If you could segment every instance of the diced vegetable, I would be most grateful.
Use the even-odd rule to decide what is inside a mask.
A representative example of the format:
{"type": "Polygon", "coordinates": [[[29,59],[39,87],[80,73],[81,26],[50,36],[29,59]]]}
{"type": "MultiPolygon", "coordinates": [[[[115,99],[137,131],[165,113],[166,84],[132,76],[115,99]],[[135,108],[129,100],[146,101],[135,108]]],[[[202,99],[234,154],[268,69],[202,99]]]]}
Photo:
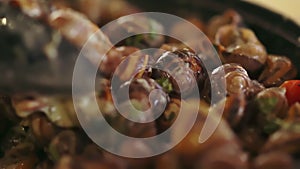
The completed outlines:
{"type": "Polygon", "coordinates": [[[296,103],[296,102],[300,102],[300,80],[288,80],[290,81],[285,81],[281,86],[281,87],[286,89],[286,97],[288,101],[289,105],[292,105],[296,103]]]}

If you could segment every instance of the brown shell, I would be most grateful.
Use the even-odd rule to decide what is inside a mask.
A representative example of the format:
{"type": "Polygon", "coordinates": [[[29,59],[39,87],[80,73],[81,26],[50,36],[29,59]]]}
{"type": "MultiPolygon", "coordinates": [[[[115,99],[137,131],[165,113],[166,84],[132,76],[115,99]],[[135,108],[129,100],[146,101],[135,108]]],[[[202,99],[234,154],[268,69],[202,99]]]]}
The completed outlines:
{"type": "MultiPolygon", "coordinates": [[[[106,77],[111,77],[116,70],[116,69],[123,60],[127,58],[126,57],[138,51],[139,49],[134,47],[126,46],[122,46],[120,47],[114,48],[109,51],[106,56],[106,59],[103,59],[100,65],[99,66],[100,73],[104,75],[106,77]]],[[[138,65],[129,65],[131,66],[123,69],[129,69],[131,71],[136,67],[133,67],[138,65]]],[[[123,71],[125,70],[120,70],[123,71]]]]}
{"type": "Polygon", "coordinates": [[[255,111],[257,114],[255,123],[265,134],[269,135],[280,129],[281,125],[281,120],[285,118],[286,118],[288,110],[288,104],[287,100],[285,96],[285,89],[283,88],[268,88],[258,93],[254,100],[254,102],[255,108],[251,108],[253,109],[257,109],[255,111]]]}
{"type": "MultiPolygon", "coordinates": [[[[109,1],[103,0],[84,0],[76,1],[79,3],[77,3],[73,1],[63,0],[69,2],[69,4],[67,4],[68,7],[73,5],[76,4],[76,8],[83,13],[91,20],[95,23],[103,24],[108,22],[109,21],[114,20],[120,17],[134,13],[140,12],[140,9],[139,9],[132,4],[127,2],[128,1],[120,0],[109,1]]],[[[61,0],[54,0],[59,2],[63,2],[61,0]]]]}
{"type": "MultiPolygon", "coordinates": [[[[243,93],[247,96],[253,90],[249,90],[252,88],[252,82],[247,73],[245,69],[239,65],[234,63],[230,64],[225,64],[217,68],[212,72],[211,81],[208,79],[206,80],[204,89],[202,91],[202,96],[203,96],[207,99],[205,100],[210,100],[210,98],[212,87],[213,89],[218,92],[214,93],[216,97],[220,97],[222,96],[218,93],[222,93],[225,91],[227,95],[233,95],[243,93]]],[[[218,98],[218,100],[222,99],[224,98],[218,98]]]]}
{"type": "Polygon", "coordinates": [[[245,117],[247,103],[245,95],[242,93],[240,94],[230,95],[226,98],[224,112],[223,111],[223,116],[227,121],[229,125],[233,128],[235,128],[240,125],[245,117]]]}
{"type": "Polygon", "coordinates": [[[31,118],[31,123],[30,125],[32,129],[32,132],[35,137],[35,138],[40,145],[45,145],[49,143],[51,139],[53,139],[55,136],[59,131],[58,127],[54,126],[54,124],[49,121],[45,115],[41,114],[37,114],[32,117],[31,118]]]}
{"type": "Polygon", "coordinates": [[[215,34],[216,34],[219,28],[225,25],[235,25],[239,26],[242,25],[242,21],[243,23],[241,16],[235,11],[231,9],[226,11],[221,15],[219,15],[214,17],[209,20],[206,30],[206,32],[209,37],[209,38],[213,40],[215,38],[215,34]]]}
{"type": "Polygon", "coordinates": [[[98,63],[99,60],[107,60],[110,58],[106,54],[108,50],[112,48],[113,46],[111,42],[108,38],[101,30],[98,26],[89,20],[86,16],[81,13],[71,9],[71,8],[61,9],[54,9],[48,17],[48,22],[51,27],[55,30],[59,31],[61,35],[66,38],[69,42],[81,50],[84,46],[84,56],[95,66],[99,66],[98,63]]]}
{"type": "Polygon", "coordinates": [[[233,25],[228,25],[220,28],[216,35],[215,42],[219,47],[219,51],[221,55],[221,59],[226,63],[238,63],[247,70],[250,75],[255,75],[263,68],[265,63],[267,59],[267,53],[265,48],[257,38],[253,31],[249,29],[245,28],[240,28],[233,25]]]}
{"type": "Polygon", "coordinates": [[[121,100],[124,95],[127,91],[124,91],[124,88],[129,86],[129,99],[136,100],[141,104],[140,107],[142,110],[146,110],[151,107],[152,108],[154,112],[159,112],[164,111],[161,109],[163,105],[167,105],[167,104],[169,100],[169,96],[164,92],[162,88],[154,79],[148,78],[136,78],[138,79],[134,79],[129,83],[125,83],[123,84],[118,92],[112,94],[114,94],[121,99],[119,101],[120,103],[127,100],[121,100]],[[158,90],[161,92],[156,92],[151,93],[153,90],[158,90]],[[152,94],[150,99],[150,92],[151,94],[152,94]]]}
{"type": "MultiPolygon", "coordinates": [[[[110,124],[114,129],[123,134],[127,136],[138,138],[142,138],[151,137],[155,136],[157,134],[157,130],[155,126],[155,122],[154,121],[146,123],[140,123],[129,120],[128,117],[131,116],[135,115],[135,119],[138,119],[142,121],[143,119],[148,120],[150,119],[148,118],[153,118],[153,114],[148,115],[150,114],[145,115],[145,113],[141,112],[137,112],[138,108],[141,104],[138,100],[129,100],[124,102],[119,106],[121,107],[124,105],[132,104],[136,110],[132,110],[129,112],[123,112],[122,116],[119,111],[115,117],[111,118],[112,119],[110,124]]],[[[118,140],[112,140],[115,142],[118,140]]],[[[122,111],[122,110],[123,109],[119,110],[122,111]]],[[[118,144],[120,143],[115,143],[118,144]]]]}
{"type": "Polygon", "coordinates": [[[282,56],[273,55],[269,55],[267,59],[267,63],[265,68],[264,70],[261,74],[258,80],[260,82],[265,86],[268,87],[272,87],[281,85],[284,81],[289,80],[295,78],[297,74],[297,70],[289,58],[282,56]]]}
{"type": "Polygon", "coordinates": [[[20,98],[14,98],[13,102],[14,108],[15,106],[16,115],[21,118],[26,118],[37,113],[41,113],[45,114],[50,121],[57,126],[65,128],[79,126],[79,121],[78,121],[76,113],[73,106],[72,98],[61,96],[53,96],[49,97],[41,96],[36,95],[38,96],[25,97],[17,96],[20,98]]]}
{"type": "Polygon", "coordinates": [[[285,96],[285,92],[286,92],[284,88],[269,88],[267,89],[266,89],[257,94],[256,98],[255,98],[258,103],[258,107],[260,111],[260,113],[268,114],[268,115],[272,114],[275,116],[273,117],[284,118],[287,116],[288,108],[288,104],[287,100],[285,96]],[[270,100],[271,99],[277,99],[275,100],[274,101],[274,105],[273,103],[266,105],[263,103],[262,102],[270,100]]]}
{"type": "Polygon", "coordinates": [[[56,135],[52,140],[49,145],[49,149],[48,152],[51,159],[55,161],[59,160],[62,156],[67,155],[75,155],[79,150],[80,142],[78,137],[74,131],[69,130],[65,130],[56,135]]]}
{"type": "MultiPolygon", "coordinates": [[[[109,49],[113,46],[107,36],[101,31],[97,25],[93,23],[84,15],[74,10],[69,8],[65,9],[56,9],[51,12],[48,18],[49,25],[54,29],[60,31],[61,34],[73,44],[80,48],[84,46],[87,41],[89,42],[87,47],[93,49],[92,52],[96,52],[97,56],[100,54],[101,56],[106,53],[105,51],[109,49]],[[94,36],[95,41],[88,41],[91,36],[94,36]]],[[[93,57],[96,57],[91,55],[87,57],[92,63],[96,63],[93,57]]]]}
{"type": "Polygon", "coordinates": [[[199,57],[193,52],[187,48],[182,48],[184,49],[177,50],[173,52],[167,51],[162,54],[158,59],[155,65],[158,69],[153,78],[157,79],[161,78],[165,78],[170,80],[172,84],[175,93],[187,96],[191,93],[195,87],[198,87],[197,83],[200,84],[199,87],[202,88],[204,82],[207,75],[206,71],[203,67],[202,63],[199,57]],[[169,73],[161,70],[162,69],[169,71],[169,73]],[[182,86],[182,91],[180,91],[179,86],[182,86]],[[167,57],[171,55],[173,57],[167,57]]]}
{"type": "MultiPolygon", "coordinates": [[[[122,61],[123,59],[123,61],[114,72],[115,73],[114,75],[119,78],[120,82],[123,83],[137,76],[142,76],[149,62],[150,56],[144,54],[139,51],[138,51],[128,55],[123,55],[122,61]]],[[[127,54],[131,52],[131,51],[135,51],[135,49],[128,52],[124,54],[127,54]]],[[[106,66],[110,66],[109,64],[106,66]]]]}
{"type": "Polygon", "coordinates": [[[179,112],[180,112],[180,108],[181,104],[180,99],[172,98],[168,104],[165,110],[162,115],[158,118],[156,123],[157,123],[158,132],[160,133],[164,131],[170,127],[176,119],[179,112]]]}

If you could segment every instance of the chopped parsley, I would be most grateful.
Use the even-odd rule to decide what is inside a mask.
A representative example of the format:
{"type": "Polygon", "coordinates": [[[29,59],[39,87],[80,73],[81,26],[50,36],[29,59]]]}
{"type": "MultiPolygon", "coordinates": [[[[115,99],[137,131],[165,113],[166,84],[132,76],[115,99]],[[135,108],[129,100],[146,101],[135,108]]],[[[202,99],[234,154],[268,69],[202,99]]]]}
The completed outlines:
{"type": "Polygon", "coordinates": [[[173,88],[172,84],[168,78],[160,78],[156,80],[159,85],[161,85],[162,89],[163,88],[165,92],[169,93],[174,90],[173,89],[173,88]]]}

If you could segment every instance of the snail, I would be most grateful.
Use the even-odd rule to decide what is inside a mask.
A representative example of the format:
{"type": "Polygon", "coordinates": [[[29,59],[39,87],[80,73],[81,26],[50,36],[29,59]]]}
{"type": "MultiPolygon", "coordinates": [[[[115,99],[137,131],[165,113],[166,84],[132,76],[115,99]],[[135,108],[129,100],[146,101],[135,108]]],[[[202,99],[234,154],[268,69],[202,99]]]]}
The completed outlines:
{"type": "Polygon", "coordinates": [[[53,138],[48,147],[48,153],[52,161],[58,161],[62,156],[67,155],[73,155],[77,154],[80,148],[80,143],[81,145],[79,138],[74,131],[68,130],[66,130],[59,133],[53,138]]]}
{"type": "Polygon", "coordinates": [[[263,84],[267,87],[275,87],[281,85],[284,81],[292,79],[296,77],[297,73],[297,71],[295,67],[292,63],[290,59],[286,57],[282,56],[273,55],[269,55],[267,59],[267,63],[265,68],[257,80],[263,84]]]}
{"type": "Polygon", "coordinates": [[[202,88],[204,81],[206,77],[206,72],[199,57],[193,52],[187,48],[183,48],[183,49],[172,52],[168,51],[165,52],[160,56],[155,64],[154,69],[153,78],[156,79],[163,78],[168,80],[172,85],[173,92],[186,96],[190,94],[194,89],[196,87],[202,88]],[[181,88],[178,87],[181,86],[181,88]]]}
{"type": "Polygon", "coordinates": [[[111,89],[111,85],[109,80],[107,79],[102,79],[100,82],[97,97],[98,101],[99,109],[104,116],[115,116],[117,113],[117,111],[114,105],[114,102],[112,96],[111,89]]]}
{"type": "Polygon", "coordinates": [[[300,109],[298,103],[297,103],[292,106],[291,106],[287,112],[288,112],[283,120],[279,123],[280,125],[280,129],[271,135],[262,150],[262,152],[279,151],[283,151],[289,153],[299,153],[300,149],[300,148],[297,143],[298,142],[300,141],[300,134],[298,116],[297,116],[300,109]]]}
{"type": "Polygon", "coordinates": [[[251,99],[247,101],[247,106],[244,112],[244,120],[242,124],[238,129],[238,134],[242,141],[246,149],[255,154],[260,150],[266,140],[266,136],[268,136],[277,131],[281,128],[282,121],[287,115],[288,108],[287,101],[284,95],[286,90],[279,88],[270,88],[260,91],[256,96],[251,99]]]}
{"type": "Polygon", "coordinates": [[[224,63],[237,63],[244,67],[251,76],[257,75],[263,68],[266,62],[267,58],[267,53],[265,48],[257,38],[253,31],[249,29],[245,28],[240,28],[233,25],[228,25],[220,28],[217,33],[215,38],[215,42],[218,47],[221,54],[221,58],[224,63]]]}
{"type": "Polygon", "coordinates": [[[126,62],[128,66],[123,68],[123,66],[119,72],[116,72],[117,76],[119,76],[123,81],[127,80],[135,73],[137,68],[140,68],[147,64],[148,56],[141,56],[139,52],[138,51],[139,49],[134,47],[126,46],[120,46],[122,47],[117,47],[110,50],[107,54],[108,59],[103,59],[99,65],[99,69],[100,73],[106,77],[110,78],[116,70],[116,69],[123,60],[127,58],[128,55],[134,54],[134,56],[130,57],[126,62]]]}
{"type": "Polygon", "coordinates": [[[200,89],[200,91],[203,86],[204,81],[207,75],[206,76],[206,71],[200,58],[193,52],[187,48],[183,48],[185,49],[175,51],[174,54],[178,56],[179,58],[183,60],[183,61],[193,72],[200,89]]]}
{"type": "MultiPolygon", "coordinates": [[[[119,83],[121,84],[126,82],[130,80],[135,77],[140,77],[144,74],[146,69],[147,69],[147,65],[151,62],[151,57],[147,54],[143,54],[142,52],[138,51],[137,51],[122,58],[122,63],[118,65],[114,65],[117,66],[114,71],[114,75],[118,78],[120,82],[119,83]]],[[[126,48],[125,46],[125,50],[121,51],[124,53],[122,54],[126,54],[126,48]]],[[[105,67],[110,66],[109,62],[105,67]]],[[[100,64],[100,70],[103,70],[104,66],[102,69],[100,64]]],[[[112,60],[108,59],[112,62],[114,62],[113,58],[112,60]]],[[[129,53],[132,52],[127,50],[128,54],[129,53]]],[[[115,68],[113,67],[109,69],[111,70],[115,68]]],[[[104,64],[108,62],[104,61],[104,64]]],[[[121,47],[120,50],[122,50],[121,47]]]]}
{"type": "Polygon", "coordinates": [[[117,93],[112,93],[115,94],[118,98],[119,96],[118,102],[122,102],[127,100],[121,100],[124,99],[128,99],[122,94],[125,94],[129,92],[129,99],[133,100],[137,100],[142,107],[140,107],[141,111],[146,110],[150,107],[152,109],[153,113],[160,112],[164,111],[164,107],[169,101],[169,96],[164,92],[162,87],[153,79],[145,77],[141,78],[136,78],[129,82],[124,83],[120,88],[117,93]],[[127,89],[128,87],[129,91],[123,91],[127,89]]]}
{"type": "Polygon", "coordinates": [[[215,35],[220,27],[224,26],[225,25],[232,25],[241,26],[243,25],[243,21],[240,15],[235,11],[231,9],[230,10],[226,10],[222,15],[218,15],[211,18],[208,23],[206,28],[206,32],[209,38],[213,40],[214,38],[215,40],[215,35]]]}
{"type": "Polygon", "coordinates": [[[129,66],[120,68],[120,70],[115,73],[119,76],[122,81],[127,81],[140,68],[146,65],[148,61],[149,56],[141,55],[137,48],[131,47],[122,47],[114,48],[110,40],[99,28],[99,27],[90,21],[82,14],[78,12],[74,11],[70,9],[58,9],[51,12],[49,16],[49,23],[52,28],[59,31],[65,38],[69,40],[72,44],[81,49],[84,47],[83,56],[89,60],[93,65],[99,67],[99,71],[106,77],[111,77],[120,63],[125,60],[125,64],[129,66]],[[130,59],[124,59],[129,55],[133,54],[130,59]],[[100,65],[98,65],[98,61],[102,61],[100,65]]]}
{"type": "Polygon", "coordinates": [[[134,13],[140,12],[140,9],[139,9],[130,3],[126,2],[128,1],[120,0],[109,1],[101,0],[80,0],[76,1],[60,0],[53,0],[52,2],[53,6],[57,7],[58,8],[71,8],[75,10],[79,11],[84,14],[92,21],[95,23],[100,24],[104,24],[112,20],[114,20],[120,17],[134,13]]]}
{"type": "Polygon", "coordinates": [[[164,131],[170,127],[173,123],[177,117],[178,114],[180,110],[181,103],[179,99],[175,98],[171,98],[171,99],[163,113],[157,120],[157,125],[158,131],[159,133],[164,131]]]}
{"type": "MultiPolygon", "coordinates": [[[[168,95],[164,93],[164,92],[158,83],[153,79],[145,77],[135,78],[122,84],[121,86],[111,86],[111,82],[104,78],[99,85],[100,89],[96,99],[99,107],[94,105],[90,102],[93,98],[93,94],[84,97],[78,102],[81,106],[79,112],[81,109],[83,113],[89,113],[88,115],[84,114],[84,118],[85,122],[93,126],[92,133],[97,135],[97,138],[107,140],[111,143],[118,140],[111,140],[103,138],[102,137],[106,131],[102,129],[102,123],[108,123],[116,130],[124,134],[134,137],[145,137],[154,136],[156,132],[155,122],[144,123],[140,123],[127,119],[129,118],[144,122],[147,121],[154,116],[164,110],[164,105],[168,103],[169,99],[168,95]],[[107,121],[98,121],[97,116],[99,115],[97,109],[99,109],[107,121]],[[104,133],[100,135],[97,134],[100,131],[104,133]],[[128,93],[128,99],[124,94],[128,93]],[[90,111],[85,112],[86,108],[90,111]],[[147,110],[148,114],[143,112],[147,110]]],[[[113,133],[105,133],[109,135],[113,133]]]]}
{"type": "Polygon", "coordinates": [[[242,93],[240,94],[229,95],[229,96],[225,98],[225,107],[223,113],[223,118],[225,118],[230,126],[233,128],[237,128],[242,124],[240,123],[245,123],[246,118],[247,101],[245,95],[242,93]]]}
{"type": "Polygon", "coordinates": [[[13,103],[15,107],[16,115],[21,118],[26,118],[36,113],[40,113],[41,112],[46,115],[49,120],[57,126],[65,128],[76,127],[74,126],[79,126],[79,123],[73,105],[71,98],[65,97],[54,97],[56,96],[48,97],[38,96],[25,97],[20,95],[16,97],[13,101],[13,103]]]}
{"type": "MultiPolygon", "coordinates": [[[[165,106],[169,103],[170,99],[168,95],[164,90],[162,86],[160,86],[158,82],[148,77],[143,77],[139,78],[134,78],[133,80],[123,83],[120,87],[113,90],[112,94],[115,97],[114,102],[117,103],[120,111],[126,111],[122,106],[127,106],[131,104],[135,110],[131,110],[125,109],[129,112],[123,112],[125,116],[130,116],[131,118],[138,119],[144,121],[150,118],[157,117],[163,112],[165,111],[165,106]],[[150,111],[150,114],[143,111],[150,111]],[[128,98],[123,94],[128,94],[128,98]]],[[[133,135],[137,137],[151,136],[157,132],[156,130],[155,121],[149,123],[141,124],[131,121],[125,118],[121,115],[113,113],[114,115],[110,115],[111,121],[117,121],[111,125],[129,135],[133,135]]]]}
{"type": "Polygon", "coordinates": [[[269,88],[264,90],[257,94],[255,98],[255,103],[258,110],[257,123],[258,121],[259,126],[261,126],[265,132],[269,134],[277,130],[280,126],[281,125],[277,123],[279,119],[283,119],[287,116],[288,108],[288,104],[287,100],[285,96],[285,89],[283,88],[269,88]]]}
{"type": "MultiPolygon", "coordinates": [[[[137,138],[142,138],[155,136],[157,132],[157,130],[155,126],[155,122],[141,123],[134,122],[125,118],[124,118],[121,114],[113,119],[115,121],[110,124],[116,129],[116,130],[129,136],[137,138]]],[[[140,118],[141,120],[145,118],[149,118],[151,117],[146,117],[140,114],[141,115],[135,115],[140,117],[132,117],[133,116],[139,112],[132,111],[130,112],[125,112],[123,113],[127,115],[125,116],[131,116],[132,119],[133,118],[140,118]]],[[[128,104],[128,102],[132,102],[130,103],[133,104],[134,107],[138,107],[140,105],[138,101],[134,100],[130,100],[127,102],[122,103],[124,104],[128,104]]]]}
{"type": "Polygon", "coordinates": [[[160,23],[153,19],[149,18],[146,16],[138,16],[132,15],[132,17],[125,17],[121,18],[114,24],[110,24],[103,30],[106,34],[110,38],[112,42],[116,43],[119,41],[117,41],[120,37],[129,36],[131,35],[131,37],[127,38],[124,42],[120,42],[119,44],[129,46],[134,46],[140,48],[159,47],[164,43],[165,39],[163,35],[164,31],[163,27],[160,23]],[[145,34],[140,34],[140,32],[142,32],[145,34]]]}
{"type": "Polygon", "coordinates": [[[98,26],[93,23],[87,18],[82,14],[78,12],[71,9],[58,9],[51,11],[48,17],[48,23],[54,30],[58,30],[67,40],[77,47],[81,49],[85,45],[86,47],[85,52],[85,56],[91,63],[96,64],[98,60],[102,58],[108,56],[104,56],[107,50],[113,46],[107,36],[100,30],[98,26]],[[89,40],[92,36],[94,40],[89,40]]]}
{"type": "Polygon", "coordinates": [[[103,24],[111,20],[113,20],[122,16],[134,13],[139,12],[139,9],[123,0],[117,0],[110,2],[106,2],[102,0],[81,0],[73,2],[66,0],[54,0],[50,1],[40,0],[8,0],[11,5],[20,7],[22,10],[22,12],[33,18],[39,19],[44,17],[48,14],[51,9],[56,8],[64,9],[69,8],[79,11],[84,14],[92,21],[99,24],[103,24]]]}
{"type": "Polygon", "coordinates": [[[48,144],[52,139],[59,131],[58,127],[57,127],[47,119],[47,117],[43,114],[36,114],[32,116],[30,121],[31,121],[30,127],[34,136],[38,143],[42,146],[48,144]]]}
{"type": "Polygon", "coordinates": [[[231,95],[244,93],[246,96],[250,95],[252,90],[250,90],[253,86],[253,84],[247,72],[244,68],[237,64],[233,63],[229,64],[225,64],[213,70],[211,77],[211,80],[207,79],[206,80],[204,87],[202,91],[202,95],[206,100],[210,100],[212,87],[213,88],[218,92],[214,93],[218,97],[218,101],[223,98],[220,98],[219,93],[221,93],[221,91],[225,91],[227,95],[231,95]],[[223,80],[225,84],[222,84],[223,80]]]}

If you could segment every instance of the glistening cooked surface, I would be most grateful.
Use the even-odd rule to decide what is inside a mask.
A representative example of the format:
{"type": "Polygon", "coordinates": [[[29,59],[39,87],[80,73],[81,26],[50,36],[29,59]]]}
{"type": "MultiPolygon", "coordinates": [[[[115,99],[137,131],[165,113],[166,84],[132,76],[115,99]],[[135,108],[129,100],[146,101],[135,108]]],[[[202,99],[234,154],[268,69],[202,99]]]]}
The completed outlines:
{"type": "MultiPolygon", "coordinates": [[[[166,169],[190,168],[201,169],[234,168],[238,169],[293,168],[299,160],[299,140],[300,136],[299,125],[299,96],[292,93],[299,93],[299,81],[286,81],[296,77],[297,71],[294,63],[288,57],[295,58],[294,52],[298,49],[292,45],[294,38],[290,34],[271,37],[273,42],[268,49],[267,42],[269,36],[263,36],[264,42],[256,36],[256,30],[264,30],[253,26],[254,21],[246,10],[240,13],[251,18],[242,17],[234,10],[224,11],[225,3],[219,11],[203,13],[204,21],[193,8],[194,13],[181,13],[184,17],[206,33],[219,53],[224,65],[214,68],[212,79],[207,78],[212,72],[206,70],[202,62],[210,56],[205,54],[205,45],[190,37],[193,44],[201,50],[196,52],[174,39],[155,34],[165,29],[160,22],[146,18],[139,20],[127,20],[111,30],[112,35],[119,31],[137,31],[131,28],[150,30],[153,34],[134,36],[123,41],[109,51],[103,63],[99,68],[99,72],[104,78],[95,84],[101,89],[81,97],[82,105],[91,109],[90,100],[95,93],[101,109],[109,124],[123,134],[138,138],[155,136],[172,126],[179,113],[183,113],[185,117],[189,117],[189,110],[179,112],[181,102],[192,92],[191,88],[198,88],[201,92],[201,98],[193,98],[190,103],[201,105],[195,125],[185,139],[171,151],[158,156],[146,159],[128,159],[113,155],[96,146],[86,135],[80,126],[70,96],[60,95],[43,95],[39,93],[17,93],[10,95],[1,95],[0,102],[1,168],[26,169],[36,168],[45,169],[53,168],[57,169],[114,168],[120,169],[145,168],[166,169]],[[111,88],[111,78],[116,66],[135,51],[137,57],[128,61],[116,74],[120,86],[113,86],[113,92],[122,93],[128,86],[130,100],[119,100],[120,104],[131,103],[140,110],[148,109],[152,104],[157,106],[151,108],[153,115],[158,112],[159,105],[166,103],[167,107],[156,121],[144,124],[135,123],[124,118],[114,107],[111,88]],[[213,136],[203,144],[198,144],[199,128],[202,128],[211,103],[212,111],[218,111],[223,102],[225,106],[223,118],[213,136]],[[167,72],[156,69],[142,69],[129,84],[128,78],[135,70],[149,62],[169,67],[184,84],[183,92],[178,86],[178,81],[167,72]],[[219,97],[218,102],[210,103],[212,89],[227,91],[226,98],[219,97]],[[166,51],[145,56],[138,49],[157,47],[166,51]],[[291,51],[275,52],[283,49],[272,50],[286,42],[291,51]],[[162,91],[153,96],[153,100],[148,100],[148,95],[153,90],[162,91]],[[172,54],[182,61],[168,60],[165,57],[172,54]],[[215,83],[220,79],[225,79],[227,87],[215,83]],[[189,83],[190,78],[196,78],[197,84],[189,83]],[[254,30],[248,28],[248,23],[254,30]]],[[[18,17],[12,17],[6,21],[12,24],[21,17],[25,18],[24,23],[31,22],[33,27],[43,31],[16,31],[16,27],[1,27],[1,31],[7,33],[9,39],[14,37],[3,56],[1,61],[16,64],[31,64],[41,60],[55,63],[55,59],[64,56],[60,52],[62,45],[70,46],[74,49],[80,49],[89,36],[101,25],[122,15],[143,10],[121,0],[112,1],[122,8],[115,11],[111,2],[105,4],[101,1],[89,0],[77,1],[73,3],[57,0],[47,4],[36,1],[34,5],[17,0],[7,4],[7,8],[16,11],[18,17]],[[41,47],[32,46],[26,35],[42,39],[41,47]],[[40,50],[49,45],[51,50],[40,50]]],[[[110,134],[101,130],[95,130],[100,140],[112,143],[121,151],[151,151],[151,147],[135,142],[129,142],[111,139],[110,134]]],[[[100,31],[99,37],[90,47],[101,51],[103,44],[111,44],[106,34],[100,31]]],[[[189,30],[181,23],[175,23],[170,30],[185,37],[189,30]]],[[[180,122],[182,126],[176,127],[167,140],[159,140],[167,142],[175,138],[186,125],[180,122]]],[[[130,110],[124,114],[145,119],[149,117],[130,110]]],[[[90,124],[99,124],[99,121],[94,121],[96,112],[85,116],[90,124]]],[[[89,57],[85,59],[93,66],[94,60],[89,57]]]]}

